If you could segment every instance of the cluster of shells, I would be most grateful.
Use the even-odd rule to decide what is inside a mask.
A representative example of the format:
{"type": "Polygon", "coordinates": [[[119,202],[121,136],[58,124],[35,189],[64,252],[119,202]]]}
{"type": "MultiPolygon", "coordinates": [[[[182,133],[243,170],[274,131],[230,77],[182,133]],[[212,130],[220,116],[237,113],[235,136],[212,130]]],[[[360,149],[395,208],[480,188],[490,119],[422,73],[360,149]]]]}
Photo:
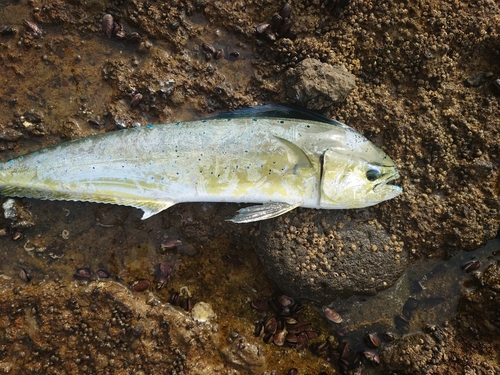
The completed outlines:
{"type": "Polygon", "coordinates": [[[212,45],[208,43],[204,42],[200,45],[202,49],[205,54],[206,59],[209,60],[213,58],[217,60],[221,59],[225,57],[230,57],[234,59],[238,58],[240,54],[238,54],[240,53],[235,51],[229,52],[228,48],[226,46],[226,52],[224,49],[220,48],[216,48],[212,45]]]}
{"type": "Polygon", "coordinates": [[[299,315],[303,309],[302,305],[298,303],[292,298],[285,295],[283,295],[267,300],[256,300],[251,303],[252,308],[266,315],[266,319],[256,322],[254,333],[256,337],[262,336],[265,343],[273,343],[277,346],[283,346],[292,347],[301,350],[307,346],[308,340],[317,338],[319,334],[311,329],[311,323],[306,321],[299,321],[299,315]]]}
{"type": "MultiPolygon", "coordinates": [[[[108,279],[111,277],[111,273],[103,268],[99,269],[94,272],[88,267],[80,267],[82,268],[77,268],[73,276],[74,280],[89,281],[92,279],[108,279]]],[[[159,290],[165,287],[173,274],[173,267],[164,262],[158,264],[154,267],[155,271],[155,280],[156,288],[159,290]]],[[[151,282],[146,279],[137,279],[130,283],[129,288],[135,292],[142,292],[148,290],[151,286],[151,282]]],[[[22,269],[19,274],[19,276],[22,280],[29,281],[24,279],[31,279],[27,270],[22,269]]]]}
{"type": "Polygon", "coordinates": [[[137,44],[141,42],[142,38],[139,33],[135,32],[128,32],[124,30],[121,24],[115,21],[111,14],[105,14],[102,19],[102,29],[105,34],[109,38],[113,37],[120,41],[125,41],[129,43],[137,44]]]}
{"type": "Polygon", "coordinates": [[[339,345],[335,345],[328,340],[315,345],[312,351],[319,355],[334,360],[338,363],[341,373],[346,374],[361,374],[365,364],[372,365],[377,365],[380,363],[379,350],[383,342],[391,342],[395,340],[394,334],[390,332],[384,332],[382,333],[366,333],[362,342],[354,347],[347,341],[341,341],[339,345]]]}
{"type": "Polygon", "coordinates": [[[291,28],[293,23],[291,16],[292,16],[292,8],[289,3],[285,3],[278,13],[274,14],[270,22],[265,22],[260,24],[256,26],[257,35],[262,37],[267,40],[275,42],[277,39],[284,38],[294,39],[297,37],[291,32],[291,28]]]}

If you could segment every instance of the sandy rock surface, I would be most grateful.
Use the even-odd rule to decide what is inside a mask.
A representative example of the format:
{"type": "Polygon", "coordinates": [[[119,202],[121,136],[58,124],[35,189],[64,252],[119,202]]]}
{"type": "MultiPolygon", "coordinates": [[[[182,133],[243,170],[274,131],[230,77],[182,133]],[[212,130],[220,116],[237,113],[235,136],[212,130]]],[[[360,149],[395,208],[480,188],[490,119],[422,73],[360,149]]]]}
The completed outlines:
{"type": "MultiPolygon", "coordinates": [[[[475,272],[468,273],[458,316],[433,328],[414,320],[397,332],[398,341],[379,350],[381,367],[374,366],[373,357],[357,362],[354,349],[346,350],[343,341],[362,343],[364,338],[348,336],[352,333],[379,329],[380,317],[375,311],[366,321],[344,321],[340,326],[324,321],[320,305],[307,303],[301,317],[319,334],[301,351],[265,343],[263,337],[253,338],[253,323],[268,318],[250,308],[250,302],[282,293],[267,278],[263,269],[290,294],[318,299],[359,292],[372,293],[389,286],[419,258],[445,259],[462,252],[474,250],[498,234],[500,182],[498,169],[500,129],[500,8],[494,0],[381,2],[318,0],[290,2],[291,11],[284,11],[282,2],[257,0],[228,2],[196,0],[192,1],[7,0],[0,3],[0,65],[3,74],[0,89],[0,148],[2,161],[63,141],[134,126],[207,117],[214,112],[265,103],[288,101],[310,83],[321,96],[300,103],[350,125],[378,145],[399,165],[403,195],[370,209],[337,213],[297,210],[280,219],[256,225],[235,226],[225,222],[238,208],[233,205],[180,205],[143,223],[135,210],[77,203],[18,200],[22,218],[1,221],[0,275],[6,282],[0,292],[1,305],[0,367],[4,373],[16,373],[21,367],[31,373],[146,373],[158,371],[193,374],[216,367],[221,373],[287,373],[296,367],[300,373],[346,373],[358,368],[371,372],[381,369],[409,374],[434,373],[498,373],[498,273],[495,253],[475,272]],[[210,303],[223,335],[191,325],[192,317],[168,305],[172,294],[188,284],[196,301],[210,303]],[[138,299],[124,287],[139,278],[155,283],[154,266],[167,260],[175,262],[175,272],[168,288],[148,291],[160,299],[162,307],[138,299]],[[332,100],[328,83],[312,80],[303,65],[310,61],[328,71],[339,65],[346,68],[351,91],[332,100]],[[75,269],[108,267],[119,284],[74,284],[75,269]],[[110,38],[103,29],[103,16],[110,13],[114,22],[110,38]],[[27,285],[18,274],[23,268],[32,275],[27,285]],[[174,240],[181,241],[185,252],[167,246],[174,240]],[[294,93],[287,93],[287,77],[293,77],[294,93]],[[325,250],[332,230],[334,250],[325,250]],[[256,245],[263,267],[252,253],[256,245]]],[[[427,296],[445,305],[447,296],[427,296]]],[[[362,308],[362,297],[346,310],[362,308]]],[[[392,318],[383,320],[384,328],[395,326],[392,318]]],[[[395,299],[399,309],[406,302],[395,299]]]]}
{"type": "Polygon", "coordinates": [[[340,297],[348,297],[354,294],[373,294],[393,284],[405,269],[408,263],[408,256],[395,236],[391,237],[375,218],[370,219],[367,211],[352,210],[336,212],[325,216],[318,211],[303,211],[293,214],[288,214],[275,221],[267,221],[262,223],[256,239],[256,249],[268,274],[286,293],[302,298],[328,303],[340,297]]]}

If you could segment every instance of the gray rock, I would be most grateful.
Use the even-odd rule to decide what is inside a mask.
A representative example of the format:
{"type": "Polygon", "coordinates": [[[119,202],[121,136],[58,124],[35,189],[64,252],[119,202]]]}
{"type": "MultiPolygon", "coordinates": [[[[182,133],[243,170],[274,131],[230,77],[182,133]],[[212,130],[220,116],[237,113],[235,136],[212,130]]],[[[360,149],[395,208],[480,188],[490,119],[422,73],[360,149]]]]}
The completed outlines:
{"type": "Polygon", "coordinates": [[[287,97],[292,101],[307,108],[319,110],[329,107],[336,103],[344,101],[346,98],[355,87],[355,76],[349,73],[345,67],[341,66],[333,66],[315,59],[309,58],[302,61],[294,68],[289,70],[284,81],[285,89],[287,97]]]}
{"type": "Polygon", "coordinates": [[[367,210],[329,211],[303,210],[289,213],[275,220],[264,221],[256,235],[256,250],[260,257],[269,277],[274,280],[285,293],[297,298],[304,298],[325,303],[340,297],[345,298],[354,294],[373,294],[390,286],[397,281],[408,263],[408,256],[403,244],[395,236],[391,236],[374,218],[367,218],[371,213],[367,210]]]}

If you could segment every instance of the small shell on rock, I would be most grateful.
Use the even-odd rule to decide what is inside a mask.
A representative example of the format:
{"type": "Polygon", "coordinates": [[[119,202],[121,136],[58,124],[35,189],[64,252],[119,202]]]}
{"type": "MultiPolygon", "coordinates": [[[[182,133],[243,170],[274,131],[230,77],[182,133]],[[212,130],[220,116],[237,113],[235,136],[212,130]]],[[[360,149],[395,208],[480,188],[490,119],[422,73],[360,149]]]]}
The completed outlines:
{"type": "Polygon", "coordinates": [[[272,16],[271,23],[271,30],[277,32],[283,23],[283,19],[280,15],[276,14],[272,16]]]}
{"type": "Polygon", "coordinates": [[[380,358],[377,352],[373,350],[365,350],[363,353],[364,357],[369,361],[375,364],[379,364],[380,362],[380,358]]]}
{"type": "Polygon", "coordinates": [[[282,295],[277,298],[277,302],[283,307],[289,307],[289,306],[294,304],[295,303],[294,299],[285,295],[282,295]]]}
{"type": "Polygon", "coordinates": [[[219,59],[224,58],[224,50],[222,49],[218,49],[215,54],[214,57],[215,59],[219,59]]]}
{"type": "Polygon", "coordinates": [[[134,281],[131,285],[131,289],[136,292],[141,292],[147,290],[150,286],[150,281],[145,279],[141,279],[134,281]]]}
{"type": "Polygon", "coordinates": [[[287,331],[284,329],[275,333],[273,337],[273,341],[276,346],[282,346],[285,344],[285,340],[287,335],[287,331]]]}
{"type": "Polygon", "coordinates": [[[482,264],[480,261],[476,260],[475,261],[471,261],[466,263],[462,265],[462,269],[467,273],[469,273],[480,268],[482,264]]]}
{"type": "Polygon", "coordinates": [[[102,19],[102,29],[108,38],[110,38],[113,36],[114,24],[114,20],[111,14],[105,14],[102,19]]]}
{"type": "Polygon", "coordinates": [[[267,311],[270,309],[266,300],[255,300],[251,302],[251,307],[259,311],[267,311]]]}
{"type": "Polygon", "coordinates": [[[132,32],[127,35],[127,42],[133,44],[139,44],[142,40],[142,38],[139,33],[135,32],[132,32]]]}
{"type": "Polygon", "coordinates": [[[376,334],[374,333],[367,333],[365,336],[365,343],[370,347],[374,349],[379,348],[380,346],[380,342],[376,334]]]}
{"type": "Polygon", "coordinates": [[[289,3],[285,3],[281,9],[279,13],[280,16],[285,19],[290,17],[292,13],[292,7],[289,3]]]}
{"type": "Polygon", "coordinates": [[[135,93],[132,97],[131,103],[131,107],[135,107],[140,103],[143,98],[143,95],[140,93],[135,93]]]}
{"type": "Polygon", "coordinates": [[[278,327],[278,323],[275,317],[270,317],[265,323],[264,328],[266,333],[270,333],[272,334],[276,333],[278,327]]]}
{"type": "Polygon", "coordinates": [[[40,36],[42,33],[38,26],[35,23],[24,19],[23,22],[23,24],[28,32],[36,36],[40,36]]]}
{"type": "Polygon", "coordinates": [[[327,320],[332,321],[330,322],[336,323],[338,324],[342,322],[342,318],[339,313],[332,309],[328,307],[324,306],[323,308],[323,312],[327,320]]]}
{"type": "Polygon", "coordinates": [[[385,341],[387,342],[391,342],[395,340],[395,335],[391,332],[386,332],[388,331],[384,332],[383,332],[382,336],[385,341]]]}
{"type": "Polygon", "coordinates": [[[90,268],[86,267],[81,267],[83,268],[78,268],[73,276],[75,280],[86,280],[90,279],[91,275],[91,271],[90,268]]]}
{"type": "Polygon", "coordinates": [[[104,269],[97,269],[99,270],[95,271],[95,276],[100,279],[106,279],[110,277],[110,272],[104,269]]]}
{"type": "Polygon", "coordinates": [[[25,269],[23,268],[19,271],[18,275],[21,280],[27,283],[31,281],[31,276],[29,272],[25,269]]]}
{"type": "Polygon", "coordinates": [[[290,31],[292,24],[293,23],[291,19],[285,19],[282,24],[277,31],[280,36],[282,36],[286,34],[290,31]]]}
{"type": "Polygon", "coordinates": [[[204,51],[213,55],[216,53],[216,49],[210,44],[203,42],[201,46],[204,51]]]}
{"type": "Polygon", "coordinates": [[[262,23],[256,26],[256,31],[258,34],[262,34],[266,32],[266,31],[270,26],[270,24],[268,23],[262,23]]]}
{"type": "Polygon", "coordinates": [[[172,275],[173,271],[173,268],[167,263],[163,262],[159,264],[159,269],[162,274],[168,277],[172,275]]]}
{"type": "Polygon", "coordinates": [[[116,31],[115,32],[115,37],[119,40],[123,40],[127,39],[127,32],[125,30],[121,29],[116,31]]]}

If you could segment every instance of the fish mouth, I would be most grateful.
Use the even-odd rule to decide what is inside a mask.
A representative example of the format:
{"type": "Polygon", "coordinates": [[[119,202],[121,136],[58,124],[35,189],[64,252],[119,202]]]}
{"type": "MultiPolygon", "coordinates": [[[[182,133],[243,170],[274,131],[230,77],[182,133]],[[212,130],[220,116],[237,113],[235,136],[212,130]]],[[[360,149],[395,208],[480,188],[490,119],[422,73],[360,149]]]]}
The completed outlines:
{"type": "Polygon", "coordinates": [[[396,167],[385,167],[387,168],[391,168],[389,172],[385,173],[379,178],[379,182],[378,183],[374,185],[373,190],[374,192],[378,192],[380,190],[385,187],[386,189],[389,188],[393,190],[399,192],[403,190],[400,186],[392,184],[388,184],[392,181],[399,179],[400,177],[399,173],[396,167]]]}

